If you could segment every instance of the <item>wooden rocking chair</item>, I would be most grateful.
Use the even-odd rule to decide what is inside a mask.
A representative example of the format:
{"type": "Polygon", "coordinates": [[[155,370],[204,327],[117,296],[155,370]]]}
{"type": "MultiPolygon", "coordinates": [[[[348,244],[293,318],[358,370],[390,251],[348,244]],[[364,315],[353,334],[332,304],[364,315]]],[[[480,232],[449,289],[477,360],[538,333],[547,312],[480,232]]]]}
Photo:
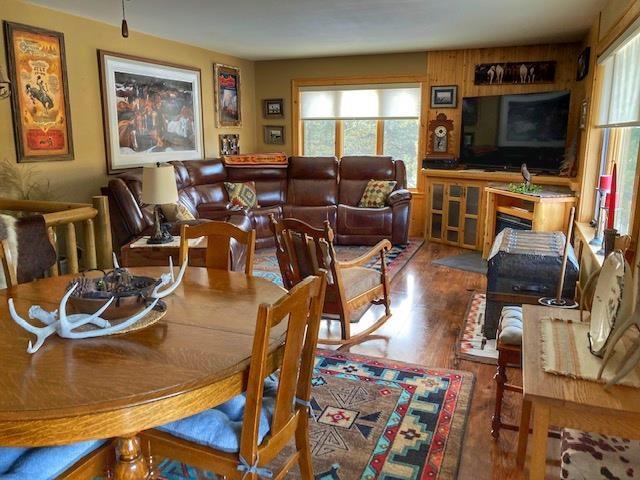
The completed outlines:
{"type": "Polygon", "coordinates": [[[382,326],[391,317],[389,289],[385,258],[385,253],[391,249],[391,243],[387,240],[382,240],[368,252],[353,260],[338,262],[333,245],[334,234],[328,221],[324,221],[324,229],[317,229],[299,220],[289,218],[278,221],[271,215],[271,226],[276,242],[276,253],[285,288],[290,289],[308,276],[315,275],[321,269],[328,271],[326,292],[323,314],[338,315],[341,327],[341,339],[319,338],[318,343],[329,345],[346,345],[362,341],[370,334],[382,326]],[[385,305],[385,314],[372,325],[354,335],[351,334],[350,318],[353,313],[367,304],[385,305]],[[377,256],[381,259],[381,271],[364,267],[377,256]]]}

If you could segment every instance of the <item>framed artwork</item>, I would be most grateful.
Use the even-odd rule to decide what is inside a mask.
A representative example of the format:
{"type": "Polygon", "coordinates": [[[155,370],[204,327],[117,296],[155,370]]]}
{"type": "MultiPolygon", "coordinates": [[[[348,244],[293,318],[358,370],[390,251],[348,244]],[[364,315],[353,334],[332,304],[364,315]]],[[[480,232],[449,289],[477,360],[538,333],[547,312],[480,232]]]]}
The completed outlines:
{"type": "Polygon", "coordinates": [[[457,108],[457,86],[431,86],[431,108],[457,108]]]}
{"type": "Polygon", "coordinates": [[[590,47],[586,47],[581,53],[578,58],[577,72],[576,76],[576,80],[579,81],[583,80],[589,73],[590,51],[590,47]]]}
{"type": "Polygon", "coordinates": [[[272,118],[284,118],[283,98],[278,99],[269,99],[263,100],[263,117],[267,119],[272,118]]]}
{"type": "Polygon", "coordinates": [[[220,64],[214,64],[214,72],[216,116],[216,123],[218,127],[237,127],[241,126],[241,99],[240,72],[239,68],[220,64]]]}
{"type": "Polygon", "coordinates": [[[239,143],[239,134],[219,134],[219,149],[220,155],[236,155],[240,154],[239,143]]]}
{"type": "Polygon", "coordinates": [[[74,156],[67,77],[64,38],[62,33],[4,21],[4,27],[8,69],[13,93],[11,97],[14,132],[18,162],[30,162],[60,160],[72,160],[74,156]]]}
{"type": "Polygon", "coordinates": [[[556,65],[556,61],[539,61],[535,62],[516,62],[480,64],[475,66],[474,83],[476,85],[525,84],[550,83],[554,82],[555,77],[556,65]]]}
{"type": "Polygon", "coordinates": [[[202,123],[201,88],[200,69],[176,65],[98,50],[101,81],[101,90],[108,172],[113,173],[119,170],[142,166],[146,164],[174,160],[190,160],[204,158],[202,123]]]}
{"type": "Polygon", "coordinates": [[[263,127],[264,129],[264,144],[282,145],[285,143],[284,138],[284,126],[270,126],[268,125],[263,127]]]}

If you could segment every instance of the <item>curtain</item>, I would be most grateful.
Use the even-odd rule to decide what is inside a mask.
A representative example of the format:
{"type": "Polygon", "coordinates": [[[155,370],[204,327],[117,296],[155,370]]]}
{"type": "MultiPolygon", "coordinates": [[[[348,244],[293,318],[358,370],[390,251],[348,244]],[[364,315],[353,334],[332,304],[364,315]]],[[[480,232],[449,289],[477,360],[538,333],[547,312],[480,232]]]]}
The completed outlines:
{"type": "Polygon", "coordinates": [[[301,119],[306,120],[333,119],[385,119],[420,118],[421,88],[417,85],[394,85],[390,86],[326,87],[328,88],[313,87],[301,89],[301,119]]]}
{"type": "Polygon", "coordinates": [[[636,31],[628,40],[611,52],[603,57],[600,62],[604,73],[603,78],[598,126],[605,127],[640,126],[640,32],[636,31]]]}

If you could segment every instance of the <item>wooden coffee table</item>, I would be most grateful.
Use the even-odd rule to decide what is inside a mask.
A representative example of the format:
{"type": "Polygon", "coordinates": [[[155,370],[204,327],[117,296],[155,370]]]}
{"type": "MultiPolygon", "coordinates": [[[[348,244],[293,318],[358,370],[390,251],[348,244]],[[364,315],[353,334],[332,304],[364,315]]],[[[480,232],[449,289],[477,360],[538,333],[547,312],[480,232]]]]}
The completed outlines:
{"type": "MultiPolygon", "coordinates": [[[[120,264],[124,267],[165,266],[169,265],[169,257],[171,257],[174,265],[179,265],[179,251],[180,237],[176,235],[171,243],[156,245],[150,245],[146,243],[148,236],[142,236],[124,245],[121,249],[121,257],[120,264]]],[[[201,267],[205,266],[205,259],[207,243],[207,239],[203,236],[202,238],[189,240],[190,249],[189,252],[189,265],[201,267]]]]}

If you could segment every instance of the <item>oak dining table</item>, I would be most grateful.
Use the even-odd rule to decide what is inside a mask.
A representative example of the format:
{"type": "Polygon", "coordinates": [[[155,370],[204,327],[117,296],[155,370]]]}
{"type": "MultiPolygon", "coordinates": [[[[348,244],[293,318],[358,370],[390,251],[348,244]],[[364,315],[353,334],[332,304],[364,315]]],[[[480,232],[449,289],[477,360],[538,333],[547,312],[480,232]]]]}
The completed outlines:
{"type": "MultiPolygon", "coordinates": [[[[222,403],[244,391],[248,374],[258,307],[262,303],[273,303],[285,293],[284,289],[267,280],[238,273],[189,266],[181,283],[173,293],[163,299],[168,311],[157,323],[138,331],[105,337],[71,340],[52,335],[35,354],[27,354],[27,345],[32,336],[12,321],[6,300],[13,297],[16,310],[26,319],[29,306],[38,305],[49,311],[56,309],[72,277],[64,276],[49,278],[0,291],[0,442],[0,446],[40,447],[58,445],[93,439],[115,439],[115,479],[145,479],[149,477],[149,469],[140,447],[137,433],[195,414],[222,403]]],[[[273,372],[277,367],[287,325],[283,325],[270,334],[269,369],[273,372]]],[[[157,278],[168,269],[164,267],[130,268],[131,273],[157,278]]]]}

